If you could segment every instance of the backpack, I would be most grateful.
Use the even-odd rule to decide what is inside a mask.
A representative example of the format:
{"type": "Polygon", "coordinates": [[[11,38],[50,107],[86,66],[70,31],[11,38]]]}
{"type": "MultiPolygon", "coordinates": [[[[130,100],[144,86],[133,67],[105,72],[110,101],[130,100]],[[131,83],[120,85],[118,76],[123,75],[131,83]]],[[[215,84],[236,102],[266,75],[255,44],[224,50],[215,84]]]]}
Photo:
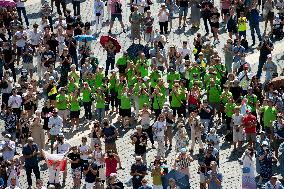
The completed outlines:
{"type": "Polygon", "coordinates": [[[115,2],[115,13],[122,13],[122,4],[119,2],[115,2]]]}

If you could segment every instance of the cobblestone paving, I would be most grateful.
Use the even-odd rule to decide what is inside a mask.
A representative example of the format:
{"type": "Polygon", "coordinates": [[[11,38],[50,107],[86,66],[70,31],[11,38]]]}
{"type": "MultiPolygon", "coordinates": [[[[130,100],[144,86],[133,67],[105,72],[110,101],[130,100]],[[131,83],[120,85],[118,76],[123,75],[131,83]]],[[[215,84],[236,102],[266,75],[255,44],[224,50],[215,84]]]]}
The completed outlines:
{"type": "MultiPolygon", "coordinates": [[[[237,155],[231,155],[231,150],[226,143],[224,143],[222,138],[220,158],[221,171],[224,177],[223,182],[224,189],[230,188],[231,189],[241,189],[241,169],[237,155]]],[[[121,136],[117,141],[119,154],[121,158],[123,167],[125,167],[125,170],[118,170],[119,177],[123,182],[127,182],[130,177],[130,166],[134,159],[132,156],[134,149],[130,142],[130,137],[132,130],[126,132],[121,131],[121,136]]],[[[173,28],[168,38],[169,40],[169,44],[174,44],[179,47],[184,40],[188,40],[190,45],[192,44],[195,32],[191,30],[189,25],[184,29],[176,30],[178,23],[178,19],[173,19],[173,28]]],[[[41,3],[39,0],[28,0],[26,6],[31,25],[35,22],[39,23],[39,14],[41,3]]],[[[122,30],[118,22],[116,22],[112,31],[122,45],[122,51],[127,49],[131,44],[131,40],[129,40],[129,28],[126,34],[122,33],[122,30]]],[[[78,141],[83,136],[89,135],[89,125],[82,120],[83,123],[80,127],[79,133],[67,133],[66,137],[71,145],[78,145],[78,141]]],[[[81,3],[81,12],[83,21],[89,20],[87,21],[93,20],[94,16],[93,9],[93,1],[88,0],[81,3]]],[[[284,42],[275,42],[274,58],[282,68],[283,66],[283,48],[284,42]]],[[[195,160],[190,168],[192,177],[192,188],[199,188],[199,176],[197,173],[198,166],[195,160]]],[[[254,48],[254,51],[249,53],[246,60],[251,63],[253,72],[256,72],[259,53],[254,48]]],[[[100,59],[100,64],[104,64],[106,54],[100,47],[99,42],[95,42],[93,45],[95,51],[95,55],[100,59]]],[[[222,50],[221,50],[229,35],[221,30],[220,41],[222,42],[216,46],[219,52],[223,55],[222,50]]],[[[124,22],[129,27],[128,18],[130,11],[125,1],[124,6],[124,22]]],[[[153,161],[156,151],[156,150],[148,148],[147,157],[147,162],[153,161]]],[[[27,188],[26,178],[23,169],[20,179],[20,183],[21,189],[27,188]]],[[[47,181],[48,174],[47,176],[46,166],[41,165],[41,176],[45,183],[47,181]]],[[[168,151],[168,164],[172,165],[173,159],[175,155],[174,151],[168,151]]],[[[72,188],[72,180],[69,173],[65,188],[67,189],[72,188]]],[[[154,17],[159,7],[159,4],[155,2],[151,8],[154,17]]],[[[203,23],[201,20],[201,29],[197,32],[205,33],[203,23]]],[[[247,33],[249,44],[251,44],[250,32],[248,29],[247,33]]],[[[104,27],[103,35],[108,31],[108,27],[104,27]]],[[[72,4],[69,3],[67,7],[72,11],[72,4]]],[[[116,122],[116,117],[110,117],[111,121],[116,122]]],[[[261,31],[263,31],[264,22],[261,22],[261,31]]],[[[150,175],[146,176],[151,180],[150,175]]],[[[155,25],[158,29],[157,21],[155,25]]],[[[214,1],[219,5],[219,2],[214,1]]],[[[196,150],[194,154],[198,153],[196,150]]]]}

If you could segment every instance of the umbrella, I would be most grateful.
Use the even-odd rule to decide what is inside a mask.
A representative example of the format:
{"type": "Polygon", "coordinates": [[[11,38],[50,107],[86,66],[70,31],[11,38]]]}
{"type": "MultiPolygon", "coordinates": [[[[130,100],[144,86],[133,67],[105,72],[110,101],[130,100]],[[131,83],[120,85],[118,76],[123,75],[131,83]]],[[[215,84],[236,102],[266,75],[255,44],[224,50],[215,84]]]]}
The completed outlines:
{"type": "Polygon", "coordinates": [[[188,175],[182,174],[184,173],[179,172],[176,170],[172,170],[164,177],[167,181],[171,178],[175,179],[176,183],[180,188],[181,189],[186,189],[190,188],[189,178],[188,175]]]}
{"type": "Polygon", "coordinates": [[[83,41],[86,42],[96,40],[96,39],[97,38],[92,35],[77,35],[76,37],[75,35],[75,40],[79,41],[83,41]]]}
{"type": "Polygon", "coordinates": [[[129,56],[131,60],[133,60],[137,59],[137,58],[139,54],[139,53],[143,52],[144,53],[146,58],[150,58],[149,54],[149,50],[150,50],[148,46],[144,46],[140,44],[132,44],[127,50],[129,56]]]}
{"type": "Polygon", "coordinates": [[[16,3],[12,0],[0,0],[0,7],[16,7],[16,3]]]}
{"type": "Polygon", "coordinates": [[[121,46],[117,40],[117,39],[110,36],[101,36],[100,39],[100,44],[105,48],[106,48],[110,45],[116,46],[115,47],[115,53],[119,53],[121,48],[121,46]]]}
{"type": "Polygon", "coordinates": [[[274,88],[275,89],[279,89],[280,87],[284,87],[284,76],[281,76],[273,78],[270,82],[273,84],[274,88]]]}

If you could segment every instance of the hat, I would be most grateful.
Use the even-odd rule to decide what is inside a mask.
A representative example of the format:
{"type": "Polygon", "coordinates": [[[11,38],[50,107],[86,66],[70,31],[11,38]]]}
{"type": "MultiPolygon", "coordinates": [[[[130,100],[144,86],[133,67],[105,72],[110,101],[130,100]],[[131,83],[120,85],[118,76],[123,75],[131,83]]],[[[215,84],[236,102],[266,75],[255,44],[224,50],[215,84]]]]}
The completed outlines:
{"type": "Polygon", "coordinates": [[[54,76],[50,76],[49,79],[50,80],[55,80],[54,76]]]}
{"type": "Polygon", "coordinates": [[[262,145],[267,146],[268,146],[268,142],[267,141],[263,141],[262,144],[262,145]]]}
{"type": "Polygon", "coordinates": [[[143,78],[144,82],[147,82],[150,78],[146,76],[143,78]]]}
{"type": "Polygon", "coordinates": [[[64,134],[62,133],[60,133],[56,136],[64,138],[64,134]]]}
{"type": "Polygon", "coordinates": [[[249,68],[249,65],[248,64],[244,64],[243,68],[249,68]]]}
{"type": "Polygon", "coordinates": [[[201,56],[205,55],[201,52],[197,55],[201,56]]]}
{"type": "Polygon", "coordinates": [[[105,68],[101,65],[98,65],[99,70],[100,69],[101,69],[105,68]]]}
{"type": "Polygon", "coordinates": [[[115,73],[116,71],[117,70],[113,69],[109,72],[111,73],[115,73]]]}
{"type": "Polygon", "coordinates": [[[161,3],[161,6],[165,6],[165,3],[161,3]]]}
{"type": "Polygon", "coordinates": [[[214,128],[210,128],[210,133],[212,133],[212,134],[216,132],[216,129],[214,128]]]}
{"type": "Polygon", "coordinates": [[[150,13],[151,13],[151,10],[148,10],[145,12],[150,13]]]}
{"type": "Polygon", "coordinates": [[[273,55],[269,54],[268,53],[267,58],[271,58],[272,56],[273,55]]]}
{"type": "Polygon", "coordinates": [[[141,160],[143,158],[140,156],[135,156],[135,160],[141,160]]]}
{"type": "Polygon", "coordinates": [[[278,94],[278,91],[276,90],[274,90],[273,93],[278,94]]]}
{"type": "Polygon", "coordinates": [[[11,136],[10,134],[9,134],[5,134],[4,138],[9,138],[10,140],[11,136]]]}
{"type": "Polygon", "coordinates": [[[171,105],[167,102],[165,102],[163,107],[169,107],[171,105]]]}
{"type": "Polygon", "coordinates": [[[187,152],[186,148],[181,148],[180,151],[182,153],[186,153],[187,152]]]}

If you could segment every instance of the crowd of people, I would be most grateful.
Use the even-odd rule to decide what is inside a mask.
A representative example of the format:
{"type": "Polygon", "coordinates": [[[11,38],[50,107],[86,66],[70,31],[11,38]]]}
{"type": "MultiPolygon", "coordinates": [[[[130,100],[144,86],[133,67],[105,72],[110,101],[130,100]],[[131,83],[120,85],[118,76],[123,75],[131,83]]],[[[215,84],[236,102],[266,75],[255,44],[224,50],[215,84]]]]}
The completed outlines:
{"type": "Polygon", "coordinates": [[[226,180],[221,170],[224,165],[219,151],[230,147],[232,155],[242,162],[242,189],[253,189],[260,187],[279,189],[284,188],[279,179],[279,173],[284,176],[284,111],[282,82],[272,83],[272,79],[284,75],[282,68],[273,58],[274,39],[282,39],[283,35],[284,1],[267,1],[221,0],[220,5],[208,0],[170,0],[153,2],[149,0],[135,0],[129,3],[131,13],[127,19],[124,14],[127,8],[121,0],[94,0],[94,23],[88,21],[84,23],[81,17],[81,0],[72,0],[73,10],[67,9],[65,0],[45,0],[40,11],[42,21],[30,24],[24,0],[15,0],[16,6],[0,7],[0,85],[2,97],[1,116],[3,123],[3,139],[0,144],[0,188],[15,189],[24,189],[19,177],[25,173],[29,189],[60,188],[70,184],[75,189],[83,187],[87,189],[121,189],[126,188],[119,174],[126,160],[120,157],[122,152],[117,148],[118,138],[122,136],[121,131],[132,133],[130,138],[122,142],[134,145],[133,164],[129,165],[132,189],[178,189],[189,188],[193,175],[199,175],[200,189],[221,189],[226,180]],[[138,52],[134,58],[127,50],[120,54],[112,28],[117,19],[120,23],[122,32],[128,32],[126,25],[130,25],[131,33],[130,41],[135,45],[136,40],[147,48],[138,52]],[[188,27],[188,10],[191,10],[190,23],[196,34],[187,37],[194,39],[191,45],[188,40],[184,40],[180,47],[169,43],[170,39],[169,33],[175,30],[182,30],[188,27]],[[99,37],[107,26],[109,41],[101,46],[92,47],[92,42],[82,38],[88,36],[99,37]],[[245,59],[249,48],[259,52],[259,60],[257,65],[253,65],[245,59]],[[185,176],[185,180],[183,184],[168,176],[173,170],[185,176]],[[220,46],[220,29],[226,31],[227,39],[224,48],[220,46]],[[79,130],[86,134],[79,142],[72,143],[66,137],[76,140],[79,130]],[[146,155],[149,149],[157,150],[154,162],[146,155]],[[106,62],[99,62],[103,49],[107,53],[106,62]],[[199,168],[197,174],[191,168],[194,161],[198,162],[199,168]],[[280,29],[274,27],[275,18],[280,19],[280,29]],[[248,44],[247,34],[250,30],[253,44],[248,44]],[[178,14],[178,28],[174,28],[173,21],[178,14]],[[160,7],[157,13],[151,11],[154,4],[160,7]],[[168,151],[174,151],[177,157],[168,157],[168,151]],[[264,30],[259,30],[262,18],[265,25],[264,30]],[[199,33],[202,22],[206,33],[199,33]],[[93,54],[96,48],[101,49],[99,55],[93,54]],[[170,158],[174,158],[173,166],[167,163],[170,158]],[[47,172],[48,180],[42,178],[43,172],[47,172]],[[74,183],[67,178],[70,173],[74,183]],[[256,74],[251,70],[258,66],[256,74]],[[41,168],[42,164],[47,165],[46,169],[41,168]],[[269,22],[271,29],[266,29],[269,22]]]}

